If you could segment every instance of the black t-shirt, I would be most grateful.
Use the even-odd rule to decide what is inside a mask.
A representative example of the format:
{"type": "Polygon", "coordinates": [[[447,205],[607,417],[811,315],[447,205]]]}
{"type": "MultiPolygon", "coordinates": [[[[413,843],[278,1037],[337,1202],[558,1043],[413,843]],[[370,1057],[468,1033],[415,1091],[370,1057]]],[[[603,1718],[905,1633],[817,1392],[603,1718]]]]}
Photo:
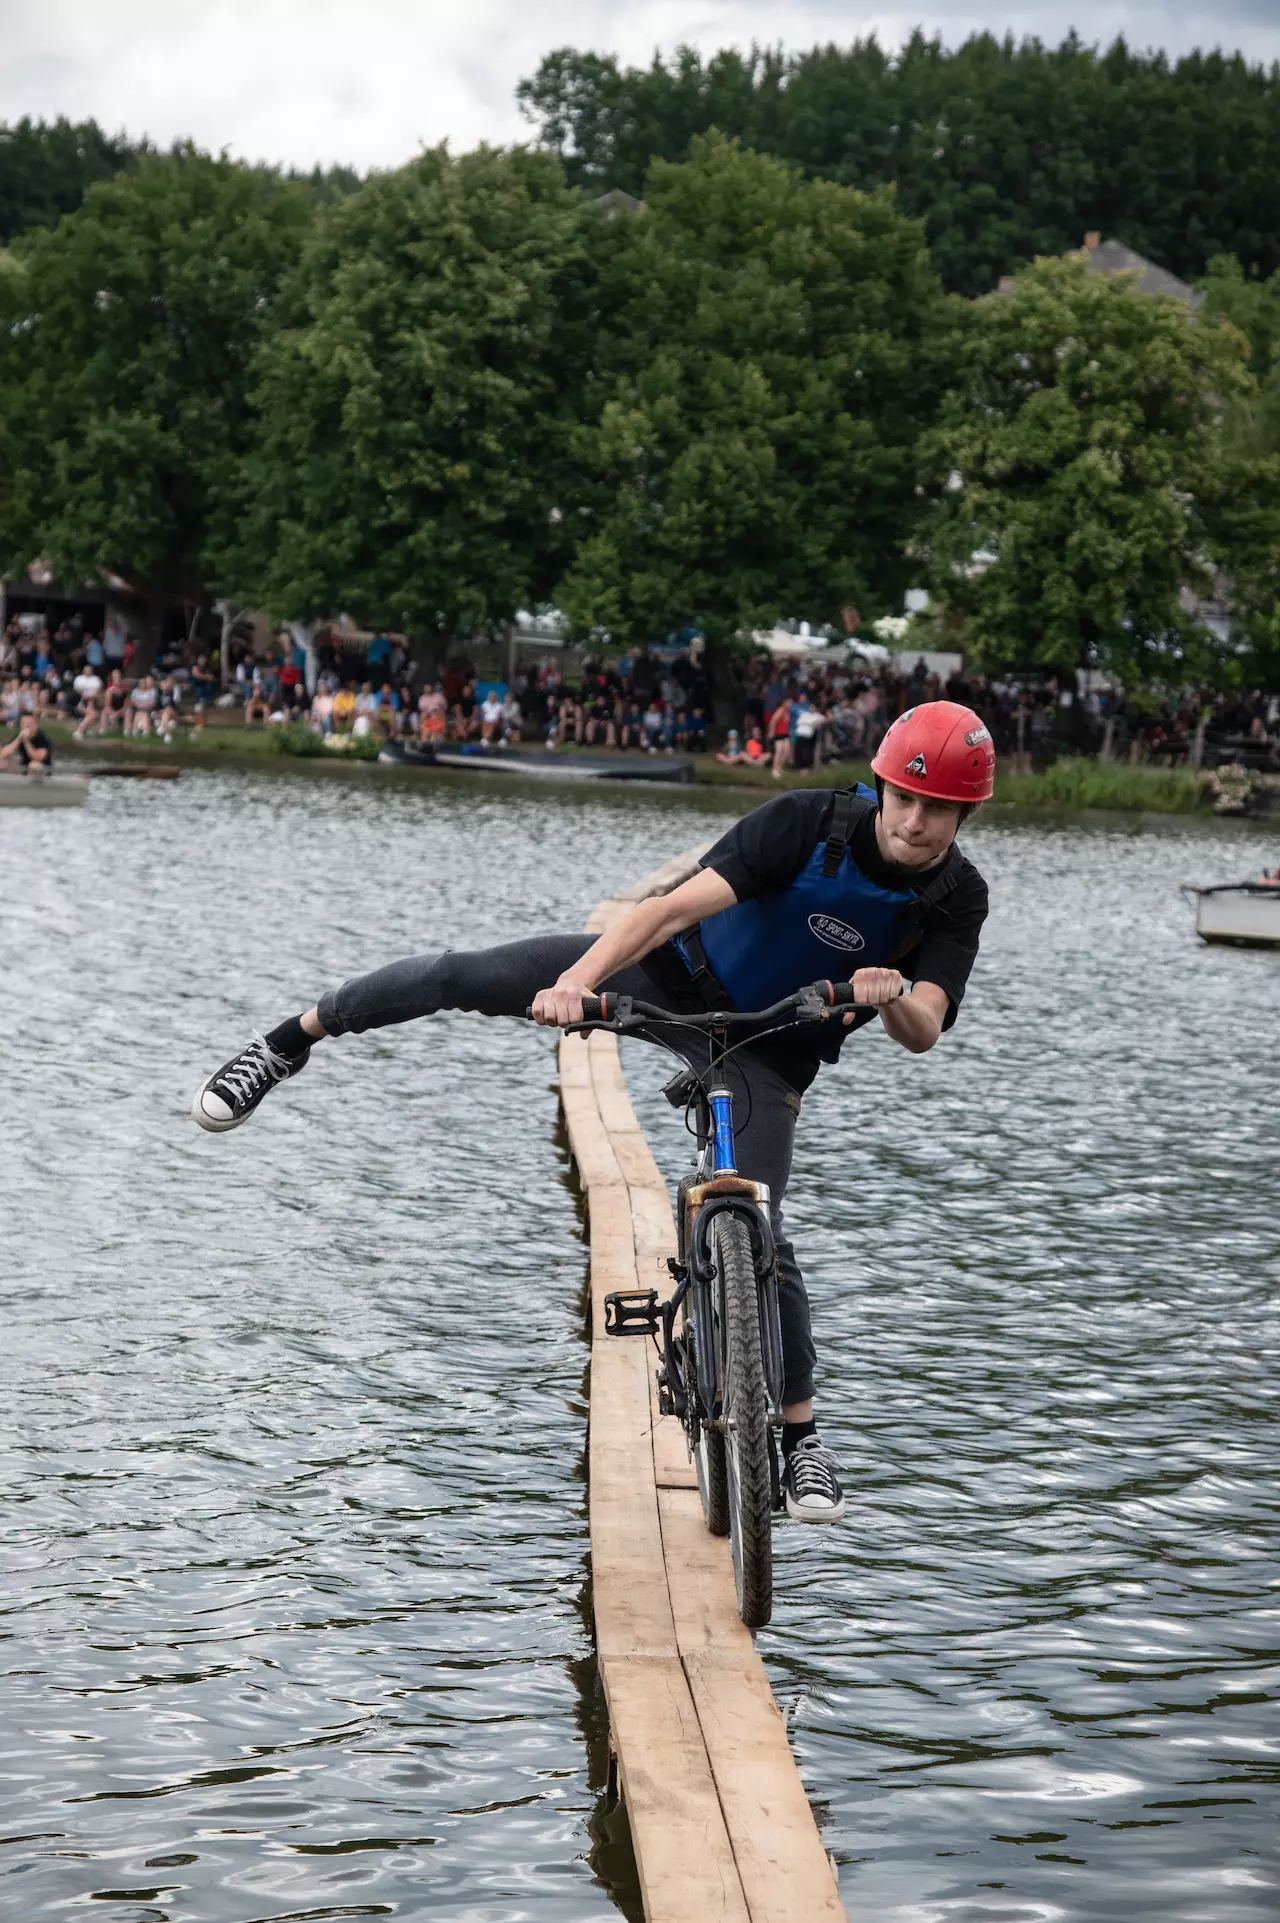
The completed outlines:
{"type": "Polygon", "coordinates": [[[18,737],[18,758],[26,765],[31,765],[35,757],[29,750],[45,750],[46,758],[38,765],[52,767],[52,742],[42,729],[37,729],[29,738],[18,737]]]}
{"type": "MultiPolygon", "coordinates": [[[[980,931],[988,910],[988,887],[976,869],[953,843],[945,862],[925,876],[884,861],[875,838],[876,806],[869,802],[855,807],[849,844],[855,864],[876,885],[899,890],[952,872],[956,883],[939,902],[921,904],[919,941],[897,964],[904,977],[940,986],[950,999],[943,1029],[953,1026],[978,949],[980,931]]],[[[817,790],[783,794],[739,820],[703,857],[700,864],[725,878],[739,901],[779,892],[796,879],[831,828],[834,792],[817,790]]],[[[752,1045],[794,1086],[802,1090],[812,1082],[819,1066],[818,1048],[831,1040],[825,1025],[822,1032],[752,1045]]],[[[856,1010],[853,1024],[842,1029],[841,1040],[876,1017],[875,1008],[856,1010]]],[[[675,985],[670,962],[662,950],[655,975],[667,988],[675,985]]]]}

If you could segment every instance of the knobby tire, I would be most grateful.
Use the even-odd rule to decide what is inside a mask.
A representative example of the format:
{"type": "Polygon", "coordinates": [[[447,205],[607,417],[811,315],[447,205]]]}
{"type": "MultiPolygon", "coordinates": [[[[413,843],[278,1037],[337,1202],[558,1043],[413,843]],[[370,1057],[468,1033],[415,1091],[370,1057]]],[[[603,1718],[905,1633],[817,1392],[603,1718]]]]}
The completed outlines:
{"type": "Polygon", "coordinates": [[[722,1408],[729,1506],[729,1532],[740,1617],[750,1630],[767,1625],[772,1615],[772,1498],[768,1440],[767,1404],[754,1254],[749,1230],[745,1222],[726,1211],[712,1223],[712,1242],[719,1279],[719,1348],[723,1367],[722,1408]]]}
{"type": "MultiPolygon", "coordinates": [[[[725,1444],[723,1434],[709,1428],[701,1419],[699,1384],[692,1324],[686,1314],[683,1325],[687,1406],[686,1421],[706,1527],[711,1534],[721,1537],[729,1536],[730,1524],[725,1444]]],[[[703,1390],[708,1404],[714,1402],[714,1384],[703,1390]]]]}

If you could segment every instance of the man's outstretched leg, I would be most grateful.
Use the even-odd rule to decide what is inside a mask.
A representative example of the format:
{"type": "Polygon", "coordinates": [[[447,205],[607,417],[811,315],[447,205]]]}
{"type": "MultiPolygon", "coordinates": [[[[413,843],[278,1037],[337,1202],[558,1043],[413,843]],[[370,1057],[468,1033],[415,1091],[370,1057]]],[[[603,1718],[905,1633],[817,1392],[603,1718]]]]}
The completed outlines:
{"type": "MultiPolygon", "coordinates": [[[[323,1039],[414,1020],[447,1009],[469,1010],[492,1016],[523,1016],[536,994],[593,946],[594,936],[575,934],[538,936],[480,951],[444,951],[407,958],[352,980],[321,997],[318,1004],[264,1034],[254,1034],[246,1046],[199,1087],[192,1106],[192,1119],[209,1132],[225,1132],[244,1123],[269,1091],[305,1068],[313,1045],[323,1039]]],[[[639,971],[626,970],[608,986],[643,995],[654,991],[639,971]]]]}

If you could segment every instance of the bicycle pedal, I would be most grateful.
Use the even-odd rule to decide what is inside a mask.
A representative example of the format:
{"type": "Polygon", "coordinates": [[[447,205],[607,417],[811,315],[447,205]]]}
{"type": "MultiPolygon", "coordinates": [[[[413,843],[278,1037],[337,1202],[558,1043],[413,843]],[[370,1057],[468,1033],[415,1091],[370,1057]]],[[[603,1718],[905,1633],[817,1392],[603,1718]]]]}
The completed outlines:
{"type": "Polygon", "coordinates": [[[658,1295],[655,1289],[611,1292],[605,1296],[605,1334],[613,1336],[635,1336],[658,1335],[661,1326],[658,1311],[658,1295]]]}

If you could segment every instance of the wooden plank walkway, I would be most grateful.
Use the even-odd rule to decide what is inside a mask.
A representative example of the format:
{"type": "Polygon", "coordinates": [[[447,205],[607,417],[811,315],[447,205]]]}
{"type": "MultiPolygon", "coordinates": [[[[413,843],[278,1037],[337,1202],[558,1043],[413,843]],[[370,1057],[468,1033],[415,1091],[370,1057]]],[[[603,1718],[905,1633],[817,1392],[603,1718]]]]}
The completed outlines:
{"type": "MultiPolygon", "coordinates": [[[[617,1288],[668,1287],[665,1259],[676,1247],[670,1196],[631,1106],[614,1037],[561,1038],[561,1102],[589,1213],[592,1341],[589,1471],[593,1599],[598,1659],[648,1923],[844,1923],[845,1913],[760,1659],[738,1617],[729,1547],[707,1533],[680,1425],[657,1412],[652,1344],[604,1336],[604,1295],[617,1288]]],[[[697,851],[669,863],[597,909],[586,926],[599,933],[636,901],[674,888],[697,868],[697,851]]]]}

